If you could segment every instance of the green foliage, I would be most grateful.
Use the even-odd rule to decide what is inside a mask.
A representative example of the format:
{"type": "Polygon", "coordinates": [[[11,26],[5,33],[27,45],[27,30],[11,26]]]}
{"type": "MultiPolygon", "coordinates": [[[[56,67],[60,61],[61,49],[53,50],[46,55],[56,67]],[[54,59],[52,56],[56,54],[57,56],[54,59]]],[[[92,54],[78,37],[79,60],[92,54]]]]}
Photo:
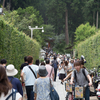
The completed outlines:
{"type": "Polygon", "coordinates": [[[39,43],[34,40],[31,39],[22,32],[20,32],[15,28],[13,28],[13,25],[6,24],[8,23],[3,21],[4,20],[0,20],[0,59],[6,58],[5,59],[7,60],[7,64],[14,64],[14,66],[18,69],[19,73],[17,76],[18,77],[20,77],[20,67],[21,65],[24,61],[23,57],[24,59],[24,57],[29,55],[33,56],[34,61],[35,63],[35,60],[39,58],[39,53],[40,47],[39,43]]]}
{"type": "Polygon", "coordinates": [[[76,29],[75,34],[75,38],[76,42],[75,43],[76,45],[82,41],[86,40],[87,38],[95,34],[96,30],[97,29],[93,26],[92,28],[89,24],[89,23],[84,24],[86,25],[82,24],[76,29]]]}
{"type": "MultiPolygon", "coordinates": [[[[93,25],[93,23],[96,27],[96,22],[95,24],[96,20],[96,15],[97,11],[100,11],[100,7],[99,9],[100,4],[99,0],[84,0],[83,3],[84,1],[84,6],[82,6],[82,9],[83,15],[85,19],[85,21],[90,22],[90,25],[93,25]]],[[[99,20],[99,22],[100,22],[100,21],[99,20]]]]}
{"type": "MultiPolygon", "coordinates": [[[[0,16],[5,20],[10,24],[11,24],[15,27],[18,28],[19,31],[22,31],[26,34],[30,36],[31,36],[31,30],[27,27],[29,26],[33,27],[37,26],[42,27],[43,20],[41,16],[39,14],[39,10],[38,12],[35,8],[34,10],[34,7],[30,6],[31,7],[24,8],[26,9],[18,8],[18,10],[11,11],[13,12],[7,11],[5,9],[5,16],[0,16]]],[[[42,34],[41,30],[36,30],[32,33],[34,33],[33,36],[34,34],[33,38],[37,40],[41,45],[43,40],[41,37],[41,33],[42,34]]]]}
{"type": "Polygon", "coordinates": [[[82,56],[80,55],[84,55],[86,60],[87,61],[85,65],[87,67],[85,68],[91,69],[95,67],[97,68],[100,64],[100,41],[99,43],[100,39],[100,30],[98,33],[92,36],[85,41],[78,44],[78,46],[76,48],[77,53],[79,58],[82,56]]]}

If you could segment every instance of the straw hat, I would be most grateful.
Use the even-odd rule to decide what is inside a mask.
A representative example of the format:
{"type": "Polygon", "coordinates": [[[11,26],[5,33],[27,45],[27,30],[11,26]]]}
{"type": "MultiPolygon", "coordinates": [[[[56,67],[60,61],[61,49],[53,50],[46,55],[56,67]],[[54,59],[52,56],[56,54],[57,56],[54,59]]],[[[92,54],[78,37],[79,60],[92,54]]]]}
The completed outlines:
{"type": "Polygon", "coordinates": [[[9,64],[6,68],[6,72],[7,76],[15,76],[18,72],[17,68],[16,70],[14,66],[15,65],[9,64]]]}

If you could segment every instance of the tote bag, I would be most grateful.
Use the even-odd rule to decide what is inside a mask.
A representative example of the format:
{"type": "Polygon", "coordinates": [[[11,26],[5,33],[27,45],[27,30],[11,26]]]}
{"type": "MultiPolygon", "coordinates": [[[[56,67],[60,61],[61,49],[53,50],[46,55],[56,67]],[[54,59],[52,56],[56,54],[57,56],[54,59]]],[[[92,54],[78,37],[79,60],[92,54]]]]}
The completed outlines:
{"type": "Polygon", "coordinates": [[[51,78],[50,80],[50,94],[51,100],[59,100],[59,95],[58,94],[51,83],[51,78]]]}

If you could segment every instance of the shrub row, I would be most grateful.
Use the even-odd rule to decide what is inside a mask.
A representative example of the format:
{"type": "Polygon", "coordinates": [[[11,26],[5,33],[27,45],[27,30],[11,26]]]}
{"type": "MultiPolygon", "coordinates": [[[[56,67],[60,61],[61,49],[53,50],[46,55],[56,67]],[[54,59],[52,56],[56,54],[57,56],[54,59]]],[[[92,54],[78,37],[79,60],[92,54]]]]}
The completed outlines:
{"type": "Polygon", "coordinates": [[[100,64],[100,30],[97,34],[96,32],[96,35],[94,35],[89,38],[83,42],[82,42],[79,44],[78,45],[76,48],[77,54],[80,59],[81,55],[84,55],[87,62],[85,65],[88,69],[93,69],[91,68],[98,67],[100,64]]]}
{"type": "Polygon", "coordinates": [[[7,22],[2,21],[4,20],[0,20],[0,59],[5,58],[7,60],[7,64],[14,64],[14,66],[18,69],[19,73],[18,77],[17,75],[18,78],[20,74],[20,67],[21,65],[24,61],[24,56],[28,56],[29,55],[33,56],[34,61],[39,58],[39,53],[40,47],[39,43],[34,40],[31,39],[22,32],[19,32],[15,27],[14,29],[12,25],[8,25],[7,22]]]}

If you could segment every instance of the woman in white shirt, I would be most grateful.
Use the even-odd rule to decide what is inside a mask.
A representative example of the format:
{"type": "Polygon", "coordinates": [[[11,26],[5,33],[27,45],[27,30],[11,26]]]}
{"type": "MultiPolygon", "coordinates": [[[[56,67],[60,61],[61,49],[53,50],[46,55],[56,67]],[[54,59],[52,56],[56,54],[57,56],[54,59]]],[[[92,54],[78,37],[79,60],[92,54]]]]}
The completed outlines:
{"type": "Polygon", "coordinates": [[[0,100],[18,100],[22,100],[22,96],[17,92],[15,92],[15,89],[12,89],[12,86],[10,82],[7,77],[5,69],[1,64],[0,66],[0,100]],[[13,96],[13,94],[14,94],[14,95],[13,96]],[[8,97],[9,97],[9,98],[8,99],[8,97]],[[14,99],[14,98],[15,98],[16,99],[14,99]]]}
{"type": "Polygon", "coordinates": [[[68,62],[70,61],[65,61],[65,64],[66,70],[65,71],[67,76],[71,71],[72,73],[72,65],[68,62]]]}
{"type": "Polygon", "coordinates": [[[66,70],[64,63],[62,61],[61,64],[59,67],[59,79],[61,80],[61,84],[63,84],[63,80],[65,77],[65,68],[66,70]]]}

